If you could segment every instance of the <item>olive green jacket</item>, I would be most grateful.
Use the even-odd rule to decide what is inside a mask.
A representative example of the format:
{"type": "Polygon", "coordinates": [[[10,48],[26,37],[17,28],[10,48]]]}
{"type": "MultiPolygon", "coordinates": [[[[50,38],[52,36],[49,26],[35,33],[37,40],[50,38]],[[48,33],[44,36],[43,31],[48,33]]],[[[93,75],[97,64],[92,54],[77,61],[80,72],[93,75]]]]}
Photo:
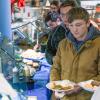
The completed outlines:
{"type": "MultiPolygon", "coordinates": [[[[51,69],[50,80],[50,81],[61,80],[68,80],[72,81],[76,83],[92,79],[100,81],[100,30],[97,34],[99,35],[92,34],[92,38],[87,39],[87,41],[83,42],[77,51],[75,48],[75,43],[74,46],[72,41],[67,39],[63,39],[59,44],[59,45],[55,58],[53,60],[53,65],[51,69]]],[[[74,94],[69,96],[65,96],[61,99],[64,100],[90,100],[92,93],[82,90],[80,93],[74,95],[74,94]]]]}

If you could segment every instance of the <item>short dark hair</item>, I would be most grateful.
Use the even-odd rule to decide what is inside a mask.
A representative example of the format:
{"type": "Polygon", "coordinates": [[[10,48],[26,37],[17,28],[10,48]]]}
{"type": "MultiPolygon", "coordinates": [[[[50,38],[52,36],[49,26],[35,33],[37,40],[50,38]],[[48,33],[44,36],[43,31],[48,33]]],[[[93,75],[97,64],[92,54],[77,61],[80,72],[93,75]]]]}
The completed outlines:
{"type": "Polygon", "coordinates": [[[60,6],[60,8],[68,6],[75,7],[77,6],[74,0],[67,0],[63,2],[62,2],[60,6]]]}
{"type": "Polygon", "coordinates": [[[54,5],[58,7],[59,5],[59,1],[55,0],[51,2],[50,5],[54,5]]]}
{"type": "Polygon", "coordinates": [[[67,15],[68,17],[68,22],[71,23],[75,20],[78,19],[82,19],[87,22],[88,22],[89,18],[89,14],[86,9],[85,9],[81,7],[75,7],[70,10],[69,11],[67,15]]]}
{"type": "Polygon", "coordinates": [[[51,20],[52,21],[56,21],[58,17],[60,20],[60,16],[59,13],[55,12],[49,12],[45,18],[45,22],[47,22],[51,20]]]}

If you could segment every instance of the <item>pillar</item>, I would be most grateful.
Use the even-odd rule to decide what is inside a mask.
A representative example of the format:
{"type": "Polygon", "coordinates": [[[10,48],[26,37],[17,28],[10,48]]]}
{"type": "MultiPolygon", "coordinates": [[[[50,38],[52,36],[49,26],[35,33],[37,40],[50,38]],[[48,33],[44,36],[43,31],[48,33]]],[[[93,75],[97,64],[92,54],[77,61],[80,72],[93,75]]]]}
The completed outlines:
{"type": "Polygon", "coordinates": [[[11,1],[9,0],[0,0],[0,31],[2,34],[2,36],[5,36],[9,38],[10,39],[12,39],[12,37],[11,33],[12,35],[11,30],[11,1]]]}

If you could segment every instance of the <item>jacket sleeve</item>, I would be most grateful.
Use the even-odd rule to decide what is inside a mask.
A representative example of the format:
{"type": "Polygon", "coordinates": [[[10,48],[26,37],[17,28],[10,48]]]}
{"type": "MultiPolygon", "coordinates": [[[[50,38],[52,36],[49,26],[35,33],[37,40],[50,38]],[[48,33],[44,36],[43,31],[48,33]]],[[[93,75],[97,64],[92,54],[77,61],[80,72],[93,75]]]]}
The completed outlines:
{"type": "Polygon", "coordinates": [[[50,35],[48,40],[46,49],[45,54],[47,62],[52,65],[53,63],[52,58],[53,60],[53,50],[51,45],[51,41],[52,35],[50,35]]]}
{"type": "Polygon", "coordinates": [[[100,49],[99,47],[98,54],[98,58],[97,62],[98,66],[98,73],[96,74],[99,74],[95,77],[92,78],[95,80],[100,81],[100,49]]]}
{"type": "Polygon", "coordinates": [[[54,81],[62,79],[61,78],[61,63],[60,59],[61,59],[60,47],[59,46],[56,54],[56,55],[53,59],[53,64],[51,68],[50,77],[50,81],[54,81]]]}

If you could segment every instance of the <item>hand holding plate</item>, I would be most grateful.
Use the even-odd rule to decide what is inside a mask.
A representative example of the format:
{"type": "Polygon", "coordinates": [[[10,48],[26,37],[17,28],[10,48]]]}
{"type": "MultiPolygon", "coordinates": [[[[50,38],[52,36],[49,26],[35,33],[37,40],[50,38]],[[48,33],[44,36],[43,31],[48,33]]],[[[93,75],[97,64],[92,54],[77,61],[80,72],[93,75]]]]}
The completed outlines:
{"type": "Polygon", "coordinates": [[[67,95],[76,94],[80,92],[82,88],[78,85],[75,85],[73,89],[68,91],[65,91],[66,96],[67,95]]]}

